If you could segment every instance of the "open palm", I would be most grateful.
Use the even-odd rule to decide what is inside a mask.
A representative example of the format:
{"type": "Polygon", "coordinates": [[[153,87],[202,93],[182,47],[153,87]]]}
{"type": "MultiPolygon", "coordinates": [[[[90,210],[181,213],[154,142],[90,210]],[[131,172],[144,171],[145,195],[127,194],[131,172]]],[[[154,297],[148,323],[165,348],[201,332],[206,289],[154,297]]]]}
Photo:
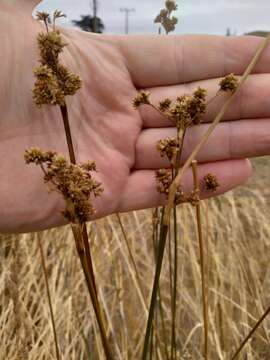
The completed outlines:
{"type": "MultiPolygon", "coordinates": [[[[208,36],[129,36],[115,36],[93,35],[70,29],[61,29],[63,36],[69,44],[61,60],[73,71],[79,74],[84,82],[83,88],[74,97],[67,99],[76,154],[78,162],[95,159],[99,171],[95,177],[102,182],[105,191],[101,198],[95,201],[96,217],[104,216],[112,213],[152,207],[162,204],[166,200],[156,191],[155,170],[169,165],[160,158],[155,148],[156,142],[162,138],[175,135],[175,128],[152,109],[145,107],[138,112],[133,109],[131,102],[138,89],[150,89],[154,103],[168,96],[173,98],[193,90],[199,86],[206,88],[210,98],[215,94],[221,77],[232,72],[241,75],[259,44],[260,39],[248,37],[229,38],[208,36]]],[[[28,167],[24,164],[23,155],[25,149],[34,146],[67,154],[67,147],[59,109],[55,107],[36,108],[33,103],[31,90],[34,82],[32,71],[38,60],[36,36],[43,26],[31,18],[30,14],[37,1],[23,0],[10,2],[3,0],[0,4],[1,65],[0,70],[0,152],[1,156],[0,179],[0,231],[11,232],[33,231],[63,224],[60,211],[63,207],[62,199],[56,194],[48,194],[42,180],[41,172],[33,166],[28,167]]],[[[269,85],[270,54],[268,50],[222,122],[215,131],[207,145],[198,156],[200,177],[209,172],[217,174],[221,184],[217,194],[227,191],[244,182],[252,171],[246,157],[269,154],[270,121],[269,85]]],[[[227,96],[220,95],[210,106],[202,124],[190,130],[187,136],[184,152],[184,159],[200,138],[227,96]]],[[[187,172],[183,185],[187,191],[192,187],[191,175],[187,172]]]]}

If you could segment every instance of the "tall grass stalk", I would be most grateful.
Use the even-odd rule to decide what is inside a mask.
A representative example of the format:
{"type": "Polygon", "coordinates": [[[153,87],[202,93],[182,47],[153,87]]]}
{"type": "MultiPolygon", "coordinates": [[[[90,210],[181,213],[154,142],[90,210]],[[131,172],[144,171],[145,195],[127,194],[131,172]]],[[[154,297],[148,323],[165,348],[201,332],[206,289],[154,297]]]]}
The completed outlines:
{"type": "Polygon", "coordinates": [[[99,302],[96,293],[95,287],[92,276],[89,271],[86,257],[84,249],[82,234],[81,226],[79,225],[72,224],[72,229],[75,240],[75,242],[81,263],[84,273],[88,289],[93,306],[96,317],[101,335],[102,342],[104,349],[105,354],[107,359],[109,360],[113,359],[113,355],[108,341],[102,314],[99,302]]]}
{"type": "Polygon", "coordinates": [[[56,360],[60,360],[60,354],[56,329],[54,314],[52,306],[51,296],[49,286],[48,277],[45,259],[43,248],[39,235],[38,238],[38,243],[41,259],[42,268],[44,276],[46,291],[49,307],[51,321],[53,332],[55,348],[56,360]]]}
{"type": "MultiPolygon", "coordinates": [[[[121,229],[128,252],[135,273],[135,277],[140,298],[142,301],[145,311],[146,315],[147,313],[147,309],[146,300],[143,294],[143,289],[138,270],[131,248],[129,243],[127,234],[120,215],[121,214],[117,213],[116,216],[121,229]]],[[[157,327],[155,327],[154,326],[152,338],[155,335],[157,339],[157,347],[158,355],[160,358],[160,350],[162,347],[161,345],[162,343],[158,333],[157,327]]],[[[159,306],[161,317],[162,325],[164,330],[164,315],[162,309],[162,302],[160,288],[159,290],[159,306]]],[[[165,331],[163,331],[163,341],[165,349],[165,353],[167,350],[167,342],[165,334],[165,331]]],[[[153,245],[154,253],[156,248],[155,242],[155,239],[153,237],[153,245]]],[[[154,234],[159,230],[155,229],[154,234]]]]}
{"type": "Polygon", "coordinates": [[[270,306],[265,312],[263,315],[257,322],[249,333],[243,341],[240,346],[231,359],[231,360],[235,360],[237,359],[244,348],[245,346],[255,333],[263,322],[267,317],[269,314],[270,316],[270,306]]]}
{"type": "Polygon", "coordinates": [[[209,353],[208,346],[208,325],[209,321],[208,316],[209,316],[208,301],[208,293],[205,266],[204,243],[202,227],[202,223],[201,208],[199,190],[198,165],[197,161],[193,160],[192,163],[192,168],[194,184],[194,191],[198,196],[198,200],[195,206],[196,208],[196,214],[197,228],[199,244],[200,258],[201,280],[202,295],[203,307],[203,312],[204,334],[204,356],[205,360],[208,360],[209,353]]]}

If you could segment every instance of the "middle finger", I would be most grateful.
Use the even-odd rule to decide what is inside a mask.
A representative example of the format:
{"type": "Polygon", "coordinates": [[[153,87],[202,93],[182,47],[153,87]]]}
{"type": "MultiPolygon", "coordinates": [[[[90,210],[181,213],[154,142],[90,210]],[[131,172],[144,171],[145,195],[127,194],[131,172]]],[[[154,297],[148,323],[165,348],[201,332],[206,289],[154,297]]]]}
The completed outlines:
{"type": "MultiPolygon", "coordinates": [[[[269,100],[270,96],[270,89],[269,85],[270,81],[270,74],[258,74],[254,75],[251,75],[236,96],[224,117],[223,121],[230,120],[250,119],[259,118],[270,118],[270,104],[269,100]]],[[[179,96],[192,93],[199,87],[205,88],[208,93],[208,100],[212,99],[217,93],[221,79],[212,79],[210,80],[200,81],[192,83],[165,87],[159,87],[148,89],[146,90],[151,92],[151,100],[153,104],[157,106],[160,101],[168,97],[174,100],[179,96]]],[[[156,128],[173,126],[172,122],[162,116],[152,108],[147,105],[145,105],[140,108],[140,112],[143,122],[144,128],[156,128]]],[[[204,122],[212,122],[215,116],[221,108],[228,96],[229,95],[220,91],[218,95],[209,105],[207,111],[202,120],[204,122]]]]}

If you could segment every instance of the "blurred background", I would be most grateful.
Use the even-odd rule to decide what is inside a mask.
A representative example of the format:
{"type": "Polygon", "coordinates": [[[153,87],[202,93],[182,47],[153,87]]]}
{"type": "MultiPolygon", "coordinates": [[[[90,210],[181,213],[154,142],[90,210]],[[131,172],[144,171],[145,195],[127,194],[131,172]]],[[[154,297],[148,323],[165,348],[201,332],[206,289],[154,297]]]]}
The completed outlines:
{"type": "MultiPolygon", "coordinates": [[[[178,15],[180,20],[176,30],[177,33],[201,33],[238,35],[256,31],[270,31],[270,22],[269,18],[270,10],[270,0],[182,0],[179,5],[178,15]]],[[[82,16],[90,16],[90,21],[95,13],[105,27],[101,30],[106,33],[115,33],[119,34],[127,32],[132,33],[153,33],[157,32],[157,26],[153,23],[153,19],[164,5],[164,0],[76,0],[45,0],[39,7],[39,9],[52,11],[56,9],[60,9],[67,14],[68,20],[63,23],[68,26],[74,26],[73,20],[80,20],[82,16]]]]}

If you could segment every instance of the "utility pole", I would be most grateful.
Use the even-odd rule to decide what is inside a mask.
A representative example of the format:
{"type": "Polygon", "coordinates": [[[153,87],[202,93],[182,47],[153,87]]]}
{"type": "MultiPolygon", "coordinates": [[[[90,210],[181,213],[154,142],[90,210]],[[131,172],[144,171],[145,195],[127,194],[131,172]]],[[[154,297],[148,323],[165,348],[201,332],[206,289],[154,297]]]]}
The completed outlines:
{"type": "Polygon", "coordinates": [[[98,6],[97,4],[97,0],[92,0],[93,14],[93,32],[96,33],[97,33],[97,10],[98,6]]]}
{"type": "Polygon", "coordinates": [[[135,12],[135,9],[133,8],[120,8],[120,11],[124,13],[125,15],[125,34],[128,34],[129,32],[129,19],[130,13],[135,12]]]}

